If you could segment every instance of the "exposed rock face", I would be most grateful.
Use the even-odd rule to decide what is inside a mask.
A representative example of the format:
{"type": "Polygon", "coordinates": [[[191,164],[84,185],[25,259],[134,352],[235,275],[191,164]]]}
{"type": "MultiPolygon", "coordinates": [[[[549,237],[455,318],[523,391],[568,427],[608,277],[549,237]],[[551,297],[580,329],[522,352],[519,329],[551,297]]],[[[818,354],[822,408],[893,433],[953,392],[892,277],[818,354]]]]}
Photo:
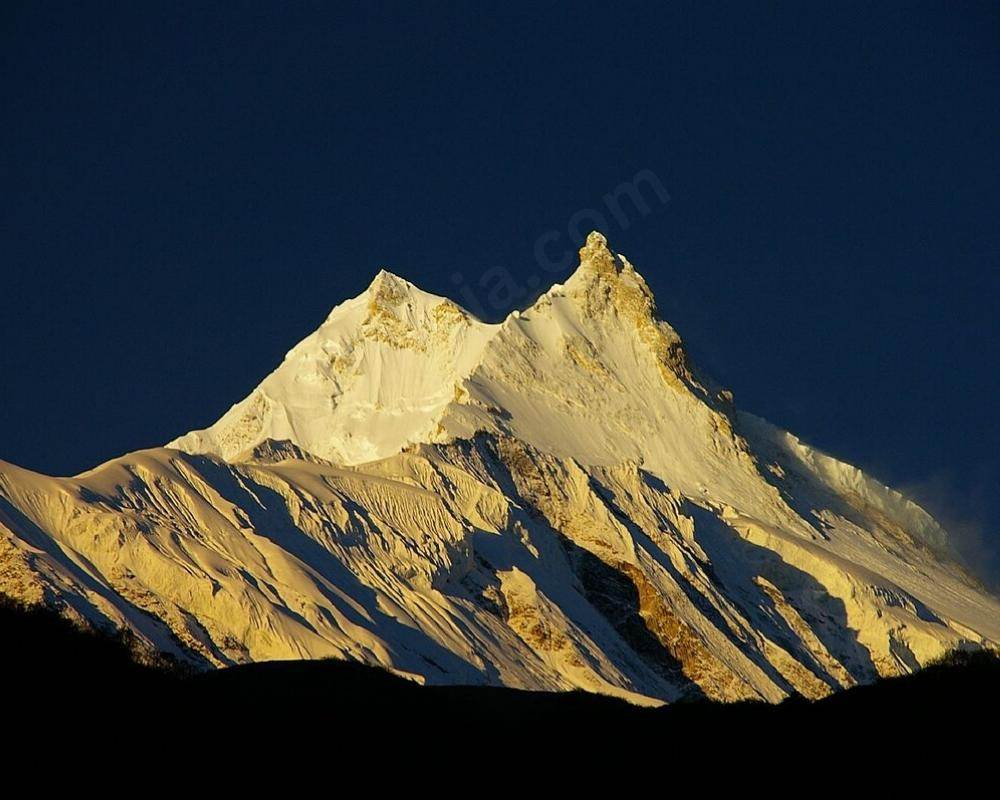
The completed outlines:
{"type": "Polygon", "coordinates": [[[918,506],[855,469],[734,408],[730,397],[691,369],[676,331],[657,317],[649,287],[625,258],[611,252],[603,235],[589,236],[576,274],[500,325],[486,325],[449,301],[382,271],[364,294],[343,304],[246,398],[208,429],[187,434],[167,448],[137,452],[70,479],[50,478],[0,463],[0,592],[58,606],[75,618],[130,628],[141,641],[206,666],[269,659],[335,657],[382,665],[432,683],[486,683],[538,689],[582,688],[651,703],[687,697],[780,699],[793,691],[813,698],[885,674],[909,672],[953,647],[995,646],[1000,637],[1000,605],[950,560],[946,533],[918,506]]]}
{"type": "Polygon", "coordinates": [[[611,253],[604,235],[593,231],[580,251],[581,266],[567,286],[567,294],[582,304],[584,316],[591,319],[606,319],[609,315],[628,326],[634,327],[639,340],[648,347],[665,381],[676,389],[685,384],[695,385],[680,338],[670,325],[656,318],[654,298],[645,281],[625,257],[611,253]]]}

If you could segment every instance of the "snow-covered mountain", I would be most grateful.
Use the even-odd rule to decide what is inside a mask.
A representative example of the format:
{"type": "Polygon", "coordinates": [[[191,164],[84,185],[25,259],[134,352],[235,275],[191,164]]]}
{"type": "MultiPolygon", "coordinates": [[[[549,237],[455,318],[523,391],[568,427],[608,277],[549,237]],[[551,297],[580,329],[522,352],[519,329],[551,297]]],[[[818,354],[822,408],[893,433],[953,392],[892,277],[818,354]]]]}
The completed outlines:
{"type": "Polygon", "coordinates": [[[908,672],[955,647],[996,646],[1000,639],[1000,604],[956,564],[945,531],[916,503],[733,405],[731,396],[694,371],[674,330],[659,318],[643,277],[596,232],[587,239],[574,275],[498,325],[485,324],[453,303],[382,271],[361,296],[341,304],[248,396],[208,429],[189,433],[164,448],[139,451],[72,478],[49,478],[0,462],[0,592],[58,606],[73,617],[131,628],[143,642],[204,665],[333,656],[380,664],[430,683],[482,683],[541,689],[582,688],[651,703],[691,696],[779,699],[795,691],[813,697],[885,674],[908,672]]]}

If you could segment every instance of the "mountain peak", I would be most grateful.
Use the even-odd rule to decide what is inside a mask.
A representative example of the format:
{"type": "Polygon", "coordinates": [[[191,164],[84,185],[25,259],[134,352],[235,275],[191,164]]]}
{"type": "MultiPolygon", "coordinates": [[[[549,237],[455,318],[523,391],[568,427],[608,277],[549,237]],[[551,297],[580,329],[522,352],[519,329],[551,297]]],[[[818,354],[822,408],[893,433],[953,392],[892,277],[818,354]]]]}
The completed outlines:
{"type": "Polygon", "coordinates": [[[615,275],[621,270],[622,266],[621,262],[609,248],[607,238],[598,231],[592,231],[587,237],[585,242],[579,251],[581,269],[586,269],[600,274],[615,275]]]}
{"type": "Polygon", "coordinates": [[[406,295],[414,291],[419,291],[415,285],[382,267],[375,275],[366,292],[373,302],[377,302],[381,305],[396,305],[402,301],[406,295]]]}
{"type": "Polygon", "coordinates": [[[606,237],[598,231],[591,231],[579,251],[580,264],[565,285],[569,288],[575,287],[582,288],[598,282],[614,286],[623,281],[627,285],[636,287],[651,298],[651,293],[646,283],[625,256],[612,250],[606,237]]]}
{"type": "Polygon", "coordinates": [[[369,288],[377,287],[384,283],[400,282],[408,285],[409,282],[384,267],[378,270],[369,286],[369,288]]]}
{"type": "Polygon", "coordinates": [[[623,255],[613,252],[609,246],[607,238],[597,230],[588,235],[584,244],[579,251],[580,263],[577,269],[559,290],[583,305],[586,314],[593,315],[614,309],[621,315],[636,322],[649,322],[655,318],[655,302],[651,291],[643,278],[623,255]]]}
{"type": "Polygon", "coordinates": [[[175,440],[170,446],[230,462],[152,450],[75,478],[55,481],[0,465],[0,562],[0,589],[67,598],[67,607],[121,620],[168,643],[172,634],[213,663],[328,656],[370,661],[435,682],[492,682],[534,689],[582,688],[668,700],[700,693],[712,699],[819,697],[841,686],[913,669],[953,647],[1000,642],[1000,606],[936,556],[945,534],[923,510],[857,470],[813,450],[785,432],[737,412],[713,386],[693,376],[677,333],[657,316],[651,291],[625,258],[593,231],[580,249],[580,267],[566,283],[552,287],[528,311],[489,325],[383,269],[367,291],[340,304],[261,384],[213,425],[175,440]],[[150,614],[167,628],[152,629],[150,614]]]}

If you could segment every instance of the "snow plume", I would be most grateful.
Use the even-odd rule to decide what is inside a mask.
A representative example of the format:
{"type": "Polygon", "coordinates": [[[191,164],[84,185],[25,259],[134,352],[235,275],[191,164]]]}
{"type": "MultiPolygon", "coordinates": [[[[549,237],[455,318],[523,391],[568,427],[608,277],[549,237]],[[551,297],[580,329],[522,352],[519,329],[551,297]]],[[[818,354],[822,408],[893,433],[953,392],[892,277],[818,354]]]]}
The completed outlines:
{"type": "Polygon", "coordinates": [[[994,592],[1000,592],[1000,530],[990,522],[991,506],[989,500],[996,492],[999,481],[994,477],[973,473],[960,479],[953,475],[938,473],[924,480],[908,484],[903,491],[929,510],[948,532],[950,539],[962,562],[971,573],[981,580],[994,592]]]}

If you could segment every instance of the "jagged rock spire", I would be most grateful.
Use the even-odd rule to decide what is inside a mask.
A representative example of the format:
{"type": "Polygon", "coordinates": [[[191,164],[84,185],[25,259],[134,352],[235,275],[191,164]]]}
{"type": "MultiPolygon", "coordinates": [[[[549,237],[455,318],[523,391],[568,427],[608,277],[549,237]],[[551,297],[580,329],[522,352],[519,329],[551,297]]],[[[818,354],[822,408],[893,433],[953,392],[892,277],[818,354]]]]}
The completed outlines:
{"type": "Polygon", "coordinates": [[[601,274],[616,275],[621,269],[621,262],[609,248],[607,238],[598,231],[592,231],[579,251],[581,267],[601,274]]]}

